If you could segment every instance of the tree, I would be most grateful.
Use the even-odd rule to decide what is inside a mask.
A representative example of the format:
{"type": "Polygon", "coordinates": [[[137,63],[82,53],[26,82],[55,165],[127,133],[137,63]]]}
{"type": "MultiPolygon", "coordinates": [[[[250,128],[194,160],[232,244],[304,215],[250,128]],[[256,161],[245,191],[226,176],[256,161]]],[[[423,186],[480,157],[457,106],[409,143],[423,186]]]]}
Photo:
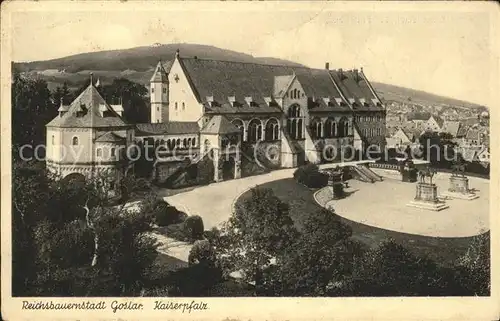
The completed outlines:
{"type": "Polygon", "coordinates": [[[316,296],[335,295],[339,294],[345,281],[351,274],[355,257],[361,254],[361,248],[360,244],[351,240],[352,231],[350,227],[342,223],[340,219],[327,210],[323,209],[306,218],[300,235],[291,247],[287,249],[280,265],[275,267],[273,273],[269,273],[270,277],[270,283],[274,282],[273,294],[291,296],[316,296]]]}
{"type": "Polygon", "coordinates": [[[481,296],[486,296],[490,295],[491,284],[490,279],[490,233],[485,233],[473,237],[470,245],[466,253],[459,259],[457,263],[460,272],[458,272],[460,281],[464,286],[467,289],[468,295],[481,296]]]}
{"type": "MultiPolygon", "coordinates": [[[[18,73],[14,72],[12,82],[12,139],[14,158],[18,159],[20,155],[18,152],[19,147],[25,144],[30,144],[33,148],[40,144],[45,144],[45,125],[57,115],[57,109],[52,102],[51,95],[46,82],[42,79],[23,76],[18,73]]],[[[25,155],[28,157],[32,155],[25,155]]]]}
{"type": "Polygon", "coordinates": [[[423,296],[434,295],[438,296],[449,295],[460,295],[460,291],[454,281],[452,270],[440,267],[433,261],[425,257],[419,257],[415,255],[403,246],[397,243],[394,240],[390,239],[381,243],[377,248],[367,251],[363,256],[358,258],[354,264],[354,268],[350,285],[351,295],[364,296],[423,296]]]}
{"type": "Polygon", "coordinates": [[[450,167],[455,156],[454,148],[457,144],[452,141],[453,137],[448,133],[426,132],[420,136],[419,141],[420,144],[423,149],[423,157],[437,167],[446,168],[450,167]]]}
{"type": "Polygon", "coordinates": [[[115,104],[122,103],[124,110],[124,118],[131,123],[149,122],[149,109],[146,104],[146,95],[148,91],[143,85],[136,83],[124,78],[116,78],[111,84],[102,86],[99,90],[102,94],[104,99],[111,104],[115,104]]]}
{"type": "Polygon", "coordinates": [[[151,217],[148,213],[149,208],[147,203],[141,205],[134,211],[129,210],[124,203],[118,206],[112,206],[107,202],[106,175],[99,175],[80,184],[52,178],[42,169],[23,164],[14,168],[13,179],[13,268],[13,292],[17,295],[97,295],[102,293],[131,295],[138,292],[143,285],[146,274],[156,256],[156,241],[147,235],[151,228],[151,217]]]}
{"type": "Polygon", "coordinates": [[[232,216],[219,234],[219,238],[214,245],[218,254],[218,259],[227,272],[240,271],[245,281],[255,283],[257,294],[261,294],[265,287],[263,275],[271,265],[280,264],[286,249],[292,244],[298,233],[289,214],[288,205],[275,196],[271,189],[254,188],[251,192],[251,197],[238,204],[232,216]]]}

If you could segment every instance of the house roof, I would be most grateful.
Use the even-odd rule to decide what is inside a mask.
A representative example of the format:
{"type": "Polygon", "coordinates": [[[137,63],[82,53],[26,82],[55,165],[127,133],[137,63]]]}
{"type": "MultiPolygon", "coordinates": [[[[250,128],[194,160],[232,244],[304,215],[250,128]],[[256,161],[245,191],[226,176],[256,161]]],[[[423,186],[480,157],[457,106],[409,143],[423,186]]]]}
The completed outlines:
{"type": "Polygon", "coordinates": [[[240,132],[240,129],[230,122],[226,117],[219,115],[214,115],[203,127],[200,132],[206,134],[225,134],[236,133],[240,132]]]}
{"type": "Polygon", "coordinates": [[[66,112],[61,117],[59,115],[46,125],[48,127],[83,127],[87,128],[98,127],[116,127],[129,126],[113,109],[103,98],[92,84],[89,85],[69,106],[66,112]],[[107,116],[103,118],[101,110],[109,112],[107,116]]]}
{"type": "Polygon", "coordinates": [[[478,129],[473,128],[469,128],[469,129],[466,134],[466,139],[469,140],[478,140],[479,138],[480,130],[478,129]]]}
{"type": "Polygon", "coordinates": [[[306,96],[318,104],[313,104],[313,108],[329,110],[342,110],[349,109],[347,101],[340,105],[337,100],[342,100],[343,94],[338,90],[345,90],[349,97],[353,97],[359,104],[359,99],[364,99],[372,109],[381,109],[371,99],[379,99],[371,91],[367,80],[362,76],[355,82],[354,74],[348,71],[344,72],[345,76],[341,80],[337,76],[337,72],[324,69],[315,69],[297,66],[273,65],[194,58],[178,58],[180,63],[197,98],[205,107],[207,113],[237,113],[248,112],[252,113],[267,112],[283,112],[277,105],[268,104],[271,99],[281,97],[289,87],[294,75],[303,88],[306,96]],[[246,102],[245,97],[251,97],[253,102],[251,106],[246,102]],[[330,104],[322,103],[322,98],[329,98],[330,104]],[[229,97],[235,97],[234,105],[229,101],[229,97]],[[213,98],[214,104],[209,104],[208,97],[213,98]],[[338,84],[333,82],[338,80],[338,84]]]}
{"type": "Polygon", "coordinates": [[[155,69],[154,73],[151,78],[150,81],[151,82],[165,83],[168,82],[168,76],[167,72],[164,67],[164,66],[160,60],[155,68],[155,69]]]}
{"type": "Polygon", "coordinates": [[[467,132],[469,128],[469,127],[461,123],[460,122],[459,130],[458,128],[457,135],[455,136],[460,137],[465,137],[467,132]]]}
{"type": "Polygon", "coordinates": [[[457,137],[458,135],[459,130],[460,126],[460,122],[456,121],[444,121],[442,128],[442,131],[450,133],[453,137],[457,137]]]}
{"type": "Polygon", "coordinates": [[[105,142],[122,143],[126,141],[125,137],[123,137],[113,132],[106,132],[106,133],[100,136],[96,139],[96,142],[105,142]]]}
{"type": "Polygon", "coordinates": [[[444,121],[443,119],[438,116],[434,115],[432,115],[428,118],[430,119],[433,118],[439,126],[439,127],[443,127],[444,121]]]}
{"type": "Polygon", "coordinates": [[[181,122],[172,121],[165,123],[146,123],[136,124],[137,130],[135,136],[143,136],[172,134],[190,134],[199,132],[199,127],[197,122],[181,122]]]}

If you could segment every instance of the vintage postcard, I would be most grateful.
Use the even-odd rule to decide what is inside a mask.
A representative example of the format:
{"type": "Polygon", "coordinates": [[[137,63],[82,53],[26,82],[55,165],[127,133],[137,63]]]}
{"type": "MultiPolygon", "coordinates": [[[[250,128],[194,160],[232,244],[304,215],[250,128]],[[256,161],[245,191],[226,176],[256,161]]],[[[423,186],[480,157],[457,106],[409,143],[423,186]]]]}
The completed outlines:
{"type": "Polygon", "coordinates": [[[498,279],[499,219],[498,141],[500,9],[494,2],[280,2],[13,1],[1,3],[1,64],[2,318],[8,320],[39,319],[220,320],[497,320],[500,316],[498,279]]]}

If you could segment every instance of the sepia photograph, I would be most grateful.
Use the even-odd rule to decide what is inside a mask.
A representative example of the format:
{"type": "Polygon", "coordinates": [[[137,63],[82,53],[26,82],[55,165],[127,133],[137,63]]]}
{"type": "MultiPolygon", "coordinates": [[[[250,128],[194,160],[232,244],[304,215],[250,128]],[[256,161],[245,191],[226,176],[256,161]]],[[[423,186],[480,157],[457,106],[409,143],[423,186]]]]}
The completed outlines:
{"type": "MultiPolygon", "coordinates": [[[[185,315],[200,318],[225,302],[210,303],[212,298],[285,299],[297,302],[351,299],[413,298],[490,300],[494,298],[492,253],[498,204],[495,122],[499,98],[498,6],[436,3],[249,2],[245,3],[176,2],[100,2],[18,3],[14,1],[2,6],[2,298],[11,297],[19,314],[51,311],[70,318],[76,309],[127,319],[127,310],[142,318],[154,311],[176,310],[185,315]]],[[[309,313],[323,318],[336,312],[323,308],[309,313]]],[[[267,317],[292,319],[276,307],[267,317]]],[[[226,309],[217,320],[238,315],[226,309]]],[[[495,309],[481,311],[498,318],[498,304],[495,309]]],[[[357,319],[376,318],[374,313],[357,319]]]]}

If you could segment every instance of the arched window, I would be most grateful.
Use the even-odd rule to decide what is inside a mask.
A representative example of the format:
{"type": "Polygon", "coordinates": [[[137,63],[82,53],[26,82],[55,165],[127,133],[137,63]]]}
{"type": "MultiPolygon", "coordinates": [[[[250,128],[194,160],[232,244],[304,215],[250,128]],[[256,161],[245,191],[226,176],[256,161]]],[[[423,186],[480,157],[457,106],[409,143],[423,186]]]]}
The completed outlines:
{"type": "Polygon", "coordinates": [[[241,138],[243,141],[244,137],[244,124],[242,120],[239,119],[235,119],[230,122],[237,127],[240,131],[241,138]]]}
{"type": "Polygon", "coordinates": [[[188,147],[191,146],[191,140],[193,139],[189,138],[187,140],[187,145],[184,147],[188,147]]]}
{"type": "Polygon", "coordinates": [[[72,138],[72,145],[76,146],[77,145],[79,144],[78,136],[77,138],[76,136],[72,138]]]}
{"type": "Polygon", "coordinates": [[[315,138],[320,138],[323,136],[322,133],[323,125],[320,119],[314,119],[311,123],[311,131],[314,139],[315,138]]]}
{"type": "Polygon", "coordinates": [[[204,142],[205,149],[205,153],[206,152],[210,150],[210,145],[211,145],[209,140],[207,138],[204,142]]]}
{"type": "Polygon", "coordinates": [[[196,138],[193,138],[192,141],[192,146],[196,146],[196,138]]]}
{"type": "Polygon", "coordinates": [[[182,102],[182,110],[185,110],[185,104],[186,103],[182,102]]]}
{"type": "Polygon", "coordinates": [[[179,146],[181,145],[181,141],[182,140],[178,139],[176,141],[176,146],[180,147],[179,146]]]}
{"type": "Polygon", "coordinates": [[[297,139],[302,139],[303,137],[303,121],[302,119],[298,119],[297,130],[297,139]]]}
{"type": "Polygon", "coordinates": [[[262,124],[260,120],[258,119],[254,119],[249,123],[248,136],[248,141],[251,142],[256,142],[262,139],[262,124]]]}
{"type": "Polygon", "coordinates": [[[178,102],[175,102],[174,107],[175,105],[175,110],[179,109],[178,108],[178,102]]]}
{"type": "Polygon", "coordinates": [[[186,148],[188,147],[187,139],[185,138],[184,137],[183,143],[183,147],[186,148]]]}
{"type": "Polygon", "coordinates": [[[55,143],[55,137],[53,134],[51,137],[51,144],[54,145],[55,143]]]}
{"type": "Polygon", "coordinates": [[[325,124],[325,131],[324,136],[328,138],[332,138],[337,136],[337,124],[333,118],[328,118],[325,124]]]}
{"type": "Polygon", "coordinates": [[[349,127],[349,123],[347,119],[343,117],[340,121],[339,123],[338,130],[338,135],[342,137],[348,136],[349,127]]]}
{"type": "Polygon", "coordinates": [[[292,118],[301,117],[300,108],[300,106],[296,105],[294,105],[290,107],[288,111],[288,117],[292,118]]]}
{"type": "Polygon", "coordinates": [[[102,157],[102,149],[101,148],[97,148],[96,153],[97,157],[102,157]]]}
{"type": "Polygon", "coordinates": [[[279,138],[279,126],[278,122],[275,118],[271,118],[266,122],[265,135],[265,139],[268,140],[278,140],[279,138]]]}
{"type": "Polygon", "coordinates": [[[115,157],[115,148],[111,148],[111,157],[115,157]]]}

